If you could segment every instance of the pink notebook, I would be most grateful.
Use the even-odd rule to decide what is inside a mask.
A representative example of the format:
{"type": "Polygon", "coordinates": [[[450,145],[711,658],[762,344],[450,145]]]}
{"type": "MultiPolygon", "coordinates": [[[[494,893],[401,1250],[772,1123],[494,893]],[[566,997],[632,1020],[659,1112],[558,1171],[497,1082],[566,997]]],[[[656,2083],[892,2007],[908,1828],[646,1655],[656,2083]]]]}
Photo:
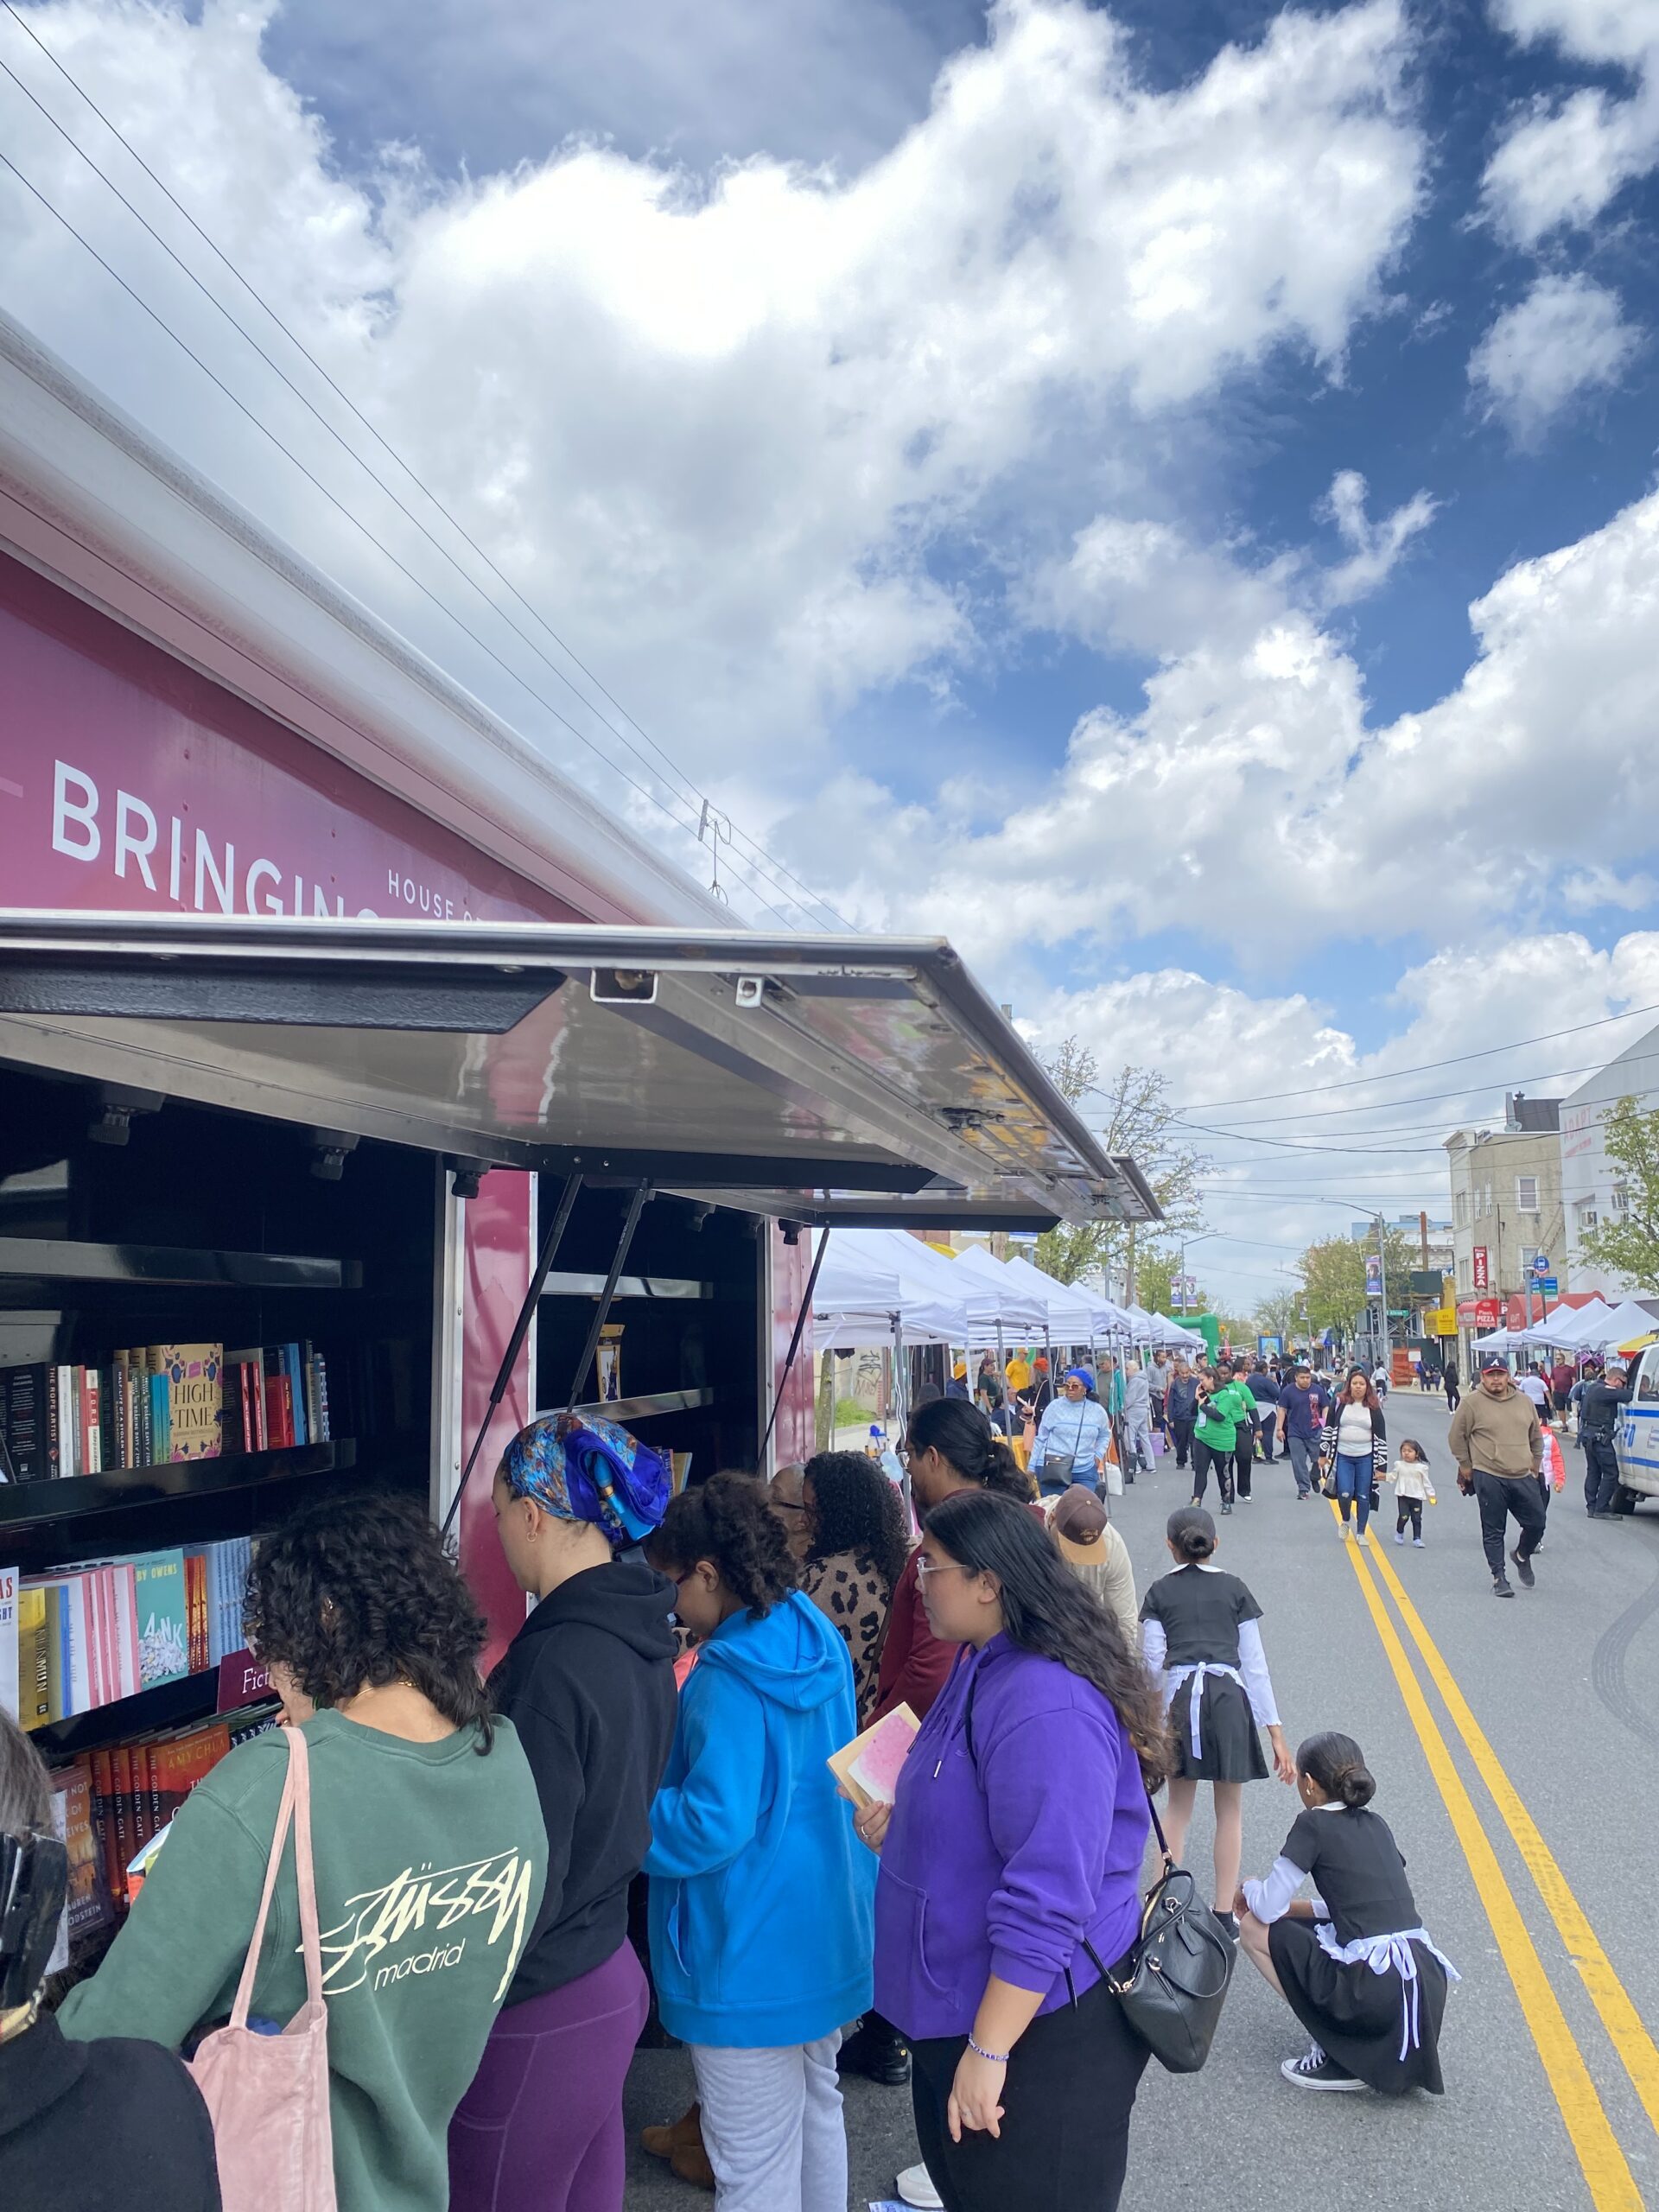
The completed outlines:
{"type": "Polygon", "coordinates": [[[874,1802],[892,1805],[894,1802],[899,1776],[920,1726],[909,1706],[901,1705],[833,1756],[829,1763],[845,1794],[860,1806],[874,1802]]]}

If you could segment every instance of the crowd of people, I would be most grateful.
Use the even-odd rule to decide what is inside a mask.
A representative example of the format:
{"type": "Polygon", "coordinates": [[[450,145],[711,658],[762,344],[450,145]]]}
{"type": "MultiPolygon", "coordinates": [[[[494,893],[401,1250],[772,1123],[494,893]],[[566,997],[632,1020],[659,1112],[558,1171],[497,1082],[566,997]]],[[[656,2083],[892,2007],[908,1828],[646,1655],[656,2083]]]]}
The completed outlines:
{"type": "MultiPolygon", "coordinates": [[[[690,2051],[696,2102],[645,2133],[645,2147],[715,2193],[717,2212],[845,2212],[849,2171],[839,2076],[850,2069],[910,2090],[923,2161],[899,2180],[907,2202],[969,2212],[1118,2203],[1136,2089],[1148,2056],[1118,1993],[1140,1925],[1152,1793],[1167,1789],[1166,1836],[1180,1853],[1201,1783],[1214,1792],[1216,1920],[1318,2040],[1286,2073],[1307,2088],[1440,2087],[1434,2046],[1447,1974],[1405,1890],[1356,1746],[1326,1736],[1292,1754],[1275,1707],[1255,1597],[1219,1563],[1217,1524],[1197,1500],[1168,1521],[1169,1569],[1141,1597],[1101,1479],[1115,1431],[1092,1375],[1072,1370],[1041,1410],[1029,1470],[983,1408],[956,1392],[916,1405],[899,1456],[904,1485],[866,1453],[829,1451],[772,1480],[726,1471],[674,1497],[665,1463],[607,1425],[538,1421],[515,1440],[493,1477],[494,1518],[527,1618],[486,1684],[479,1671],[485,1624],[426,1516],[387,1497],[331,1500],[299,1513],[257,1549],[246,1615],[286,1723],[225,1758],[187,1801],[107,1956],[52,2012],[41,2011],[41,1948],[2,1962],[0,2115],[0,2182],[6,2202],[105,2202],[64,2189],[94,2137],[97,2163],[142,2172],[149,2201],[205,2209],[219,2202],[212,2129],[183,2060],[229,2019],[271,2035],[307,2017],[306,1901],[314,1890],[327,2034],[327,2114],[340,2212],[620,2212],[626,2183],[622,2087],[649,2014],[690,2051]],[[892,1802],[853,1808],[829,1763],[867,1725],[904,1706],[920,1725],[892,1802]],[[1306,1807],[1264,1880],[1243,1881],[1243,1789],[1270,1772],[1306,1807]],[[309,1818],[270,1866],[289,1792],[289,1732],[304,1738],[309,1818]],[[1316,1873],[1320,1903],[1294,1900],[1316,1873]]],[[[1249,1363],[1194,1372],[1179,1358],[1121,1376],[1128,1430],[1152,1457],[1154,1430],[1221,1485],[1223,1513],[1249,1494],[1249,1459],[1313,1435],[1321,1387],[1249,1363]]],[[[43,1770],[15,1728],[0,1740],[0,1828],[51,1897],[43,1770]]],[[[1350,1407],[1374,1437],[1375,1395],[1355,1390],[1336,1416],[1340,1465],[1350,1407]]],[[[1309,1455],[1289,1449],[1300,1494],[1309,1455]]]]}

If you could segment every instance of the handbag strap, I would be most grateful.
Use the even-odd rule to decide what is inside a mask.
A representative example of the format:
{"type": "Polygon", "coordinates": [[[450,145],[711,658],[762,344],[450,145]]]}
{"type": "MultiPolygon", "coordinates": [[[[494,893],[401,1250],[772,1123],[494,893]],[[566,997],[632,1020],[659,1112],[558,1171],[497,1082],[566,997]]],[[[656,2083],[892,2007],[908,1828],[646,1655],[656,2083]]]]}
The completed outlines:
{"type": "Polygon", "coordinates": [[[286,1726],[283,1732],[287,1740],[287,1769],[258,1910],[230,2018],[232,2028],[245,2029],[264,1934],[290,1821],[295,1831],[296,1880],[308,2003],[322,2000],[321,1949],[311,1838],[308,1746],[298,1726],[286,1726]]]}

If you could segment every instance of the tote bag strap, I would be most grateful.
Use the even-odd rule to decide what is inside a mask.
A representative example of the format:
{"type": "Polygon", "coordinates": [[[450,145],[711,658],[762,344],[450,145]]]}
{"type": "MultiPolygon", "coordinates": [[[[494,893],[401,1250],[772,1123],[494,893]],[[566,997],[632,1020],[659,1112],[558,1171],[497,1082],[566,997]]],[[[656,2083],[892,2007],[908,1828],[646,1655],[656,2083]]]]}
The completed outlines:
{"type": "Polygon", "coordinates": [[[245,2029],[266,1925],[290,1820],[295,1827],[296,1876],[308,2002],[320,2002],[322,1995],[320,1936],[311,1844],[308,1747],[300,1727],[289,1726],[282,1731],[287,1740],[288,1764],[259,1908],[230,2018],[232,2028],[245,2029]]]}

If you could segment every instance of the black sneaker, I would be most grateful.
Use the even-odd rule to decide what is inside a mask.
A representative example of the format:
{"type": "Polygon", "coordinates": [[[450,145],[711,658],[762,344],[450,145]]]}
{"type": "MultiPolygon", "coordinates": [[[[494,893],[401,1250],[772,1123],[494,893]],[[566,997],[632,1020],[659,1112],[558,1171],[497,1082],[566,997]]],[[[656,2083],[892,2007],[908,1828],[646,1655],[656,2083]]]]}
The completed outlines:
{"type": "Polygon", "coordinates": [[[899,2088],[911,2082],[911,2055],[903,2042],[884,2024],[876,2028],[868,2019],[842,2043],[836,2059],[837,2072],[859,2075],[881,2086],[899,2088]]]}
{"type": "Polygon", "coordinates": [[[1360,2091],[1365,2086],[1354,2076],[1336,2067],[1316,2043],[1301,2059],[1284,2061],[1280,2070],[1285,2079],[1304,2088],[1343,2092],[1360,2091]]]}
{"type": "Polygon", "coordinates": [[[1236,1942],[1240,1938],[1240,1925],[1236,1916],[1230,1911],[1217,1911],[1213,1915],[1224,1934],[1236,1942]]]}
{"type": "Polygon", "coordinates": [[[1523,1554],[1516,1548],[1509,1554],[1516,1567],[1518,1577],[1522,1586],[1530,1589],[1535,1586],[1535,1576],[1529,1555],[1523,1554]]]}
{"type": "Polygon", "coordinates": [[[1514,1598],[1515,1593],[1513,1588],[1505,1577],[1501,1574],[1494,1579],[1493,1586],[1493,1595],[1497,1598],[1507,1599],[1514,1598]]]}

